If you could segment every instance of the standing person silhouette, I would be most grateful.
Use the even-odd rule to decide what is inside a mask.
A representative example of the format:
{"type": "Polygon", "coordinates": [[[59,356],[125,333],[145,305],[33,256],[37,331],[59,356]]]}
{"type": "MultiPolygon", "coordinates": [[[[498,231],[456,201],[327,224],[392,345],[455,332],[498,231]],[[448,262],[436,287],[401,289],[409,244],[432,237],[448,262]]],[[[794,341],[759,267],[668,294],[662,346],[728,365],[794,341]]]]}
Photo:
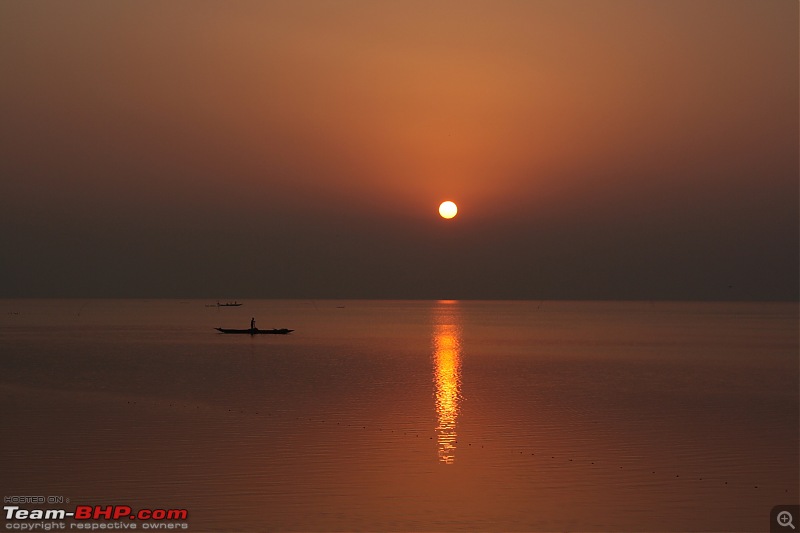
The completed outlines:
{"type": "Polygon", "coordinates": [[[255,320],[253,316],[251,319],[250,326],[251,331],[256,329],[255,320]]]}

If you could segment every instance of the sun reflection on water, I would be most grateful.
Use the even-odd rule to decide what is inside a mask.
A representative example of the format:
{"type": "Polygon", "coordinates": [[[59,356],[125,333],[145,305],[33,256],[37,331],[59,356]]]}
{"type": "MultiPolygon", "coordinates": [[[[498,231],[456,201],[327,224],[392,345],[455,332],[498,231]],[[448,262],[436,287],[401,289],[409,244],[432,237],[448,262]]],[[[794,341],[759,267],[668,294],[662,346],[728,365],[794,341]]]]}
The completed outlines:
{"type": "Polygon", "coordinates": [[[434,367],[435,400],[438,423],[436,429],[439,461],[451,465],[455,460],[455,453],[457,440],[456,425],[459,410],[461,377],[461,366],[460,329],[457,302],[449,301],[440,301],[434,309],[433,357],[434,367]]]}

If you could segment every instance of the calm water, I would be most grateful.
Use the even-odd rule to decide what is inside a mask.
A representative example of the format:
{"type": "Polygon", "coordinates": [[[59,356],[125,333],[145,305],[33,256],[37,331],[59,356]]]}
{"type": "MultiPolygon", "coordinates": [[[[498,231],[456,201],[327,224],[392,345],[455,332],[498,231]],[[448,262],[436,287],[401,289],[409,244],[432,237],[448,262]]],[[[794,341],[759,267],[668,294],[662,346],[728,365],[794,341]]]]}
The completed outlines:
{"type": "Polygon", "coordinates": [[[766,531],[771,506],[798,502],[798,304],[509,302],[247,301],[239,308],[205,307],[210,301],[134,300],[0,300],[0,393],[3,422],[1,485],[3,495],[63,495],[76,504],[188,509],[190,531],[454,531],[766,531]],[[289,336],[218,335],[212,327],[248,327],[252,316],[261,328],[286,327],[297,330],[289,336]]]}

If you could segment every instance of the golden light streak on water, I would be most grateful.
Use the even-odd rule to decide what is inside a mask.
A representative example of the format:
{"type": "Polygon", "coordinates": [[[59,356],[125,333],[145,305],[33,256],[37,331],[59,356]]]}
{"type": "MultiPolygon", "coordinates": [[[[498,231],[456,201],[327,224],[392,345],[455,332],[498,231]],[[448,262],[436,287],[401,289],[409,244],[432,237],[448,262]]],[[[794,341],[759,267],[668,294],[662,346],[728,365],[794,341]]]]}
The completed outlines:
{"type": "Polygon", "coordinates": [[[438,457],[440,461],[446,464],[454,464],[457,439],[456,427],[459,409],[461,377],[460,329],[457,302],[447,301],[440,301],[434,311],[433,355],[434,367],[435,400],[438,423],[436,428],[438,457]]]}

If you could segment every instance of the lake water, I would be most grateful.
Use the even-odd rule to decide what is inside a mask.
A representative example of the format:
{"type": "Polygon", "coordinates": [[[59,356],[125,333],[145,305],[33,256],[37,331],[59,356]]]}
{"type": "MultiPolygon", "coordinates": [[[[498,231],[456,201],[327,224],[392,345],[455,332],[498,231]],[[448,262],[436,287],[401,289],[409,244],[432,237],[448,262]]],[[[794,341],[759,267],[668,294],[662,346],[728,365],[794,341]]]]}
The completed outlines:
{"type": "Polygon", "coordinates": [[[126,505],[136,508],[187,509],[190,531],[768,531],[772,506],[798,503],[799,404],[798,305],[794,303],[531,302],[424,301],[296,301],[248,300],[240,307],[206,307],[207,300],[0,300],[0,392],[3,426],[0,484],[4,496],[59,494],[75,505],[126,505]],[[214,327],[248,328],[252,316],[261,328],[293,328],[291,335],[222,335],[214,327]]]}

